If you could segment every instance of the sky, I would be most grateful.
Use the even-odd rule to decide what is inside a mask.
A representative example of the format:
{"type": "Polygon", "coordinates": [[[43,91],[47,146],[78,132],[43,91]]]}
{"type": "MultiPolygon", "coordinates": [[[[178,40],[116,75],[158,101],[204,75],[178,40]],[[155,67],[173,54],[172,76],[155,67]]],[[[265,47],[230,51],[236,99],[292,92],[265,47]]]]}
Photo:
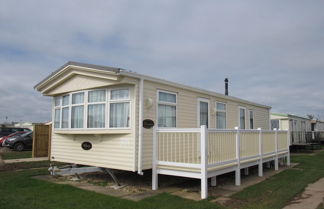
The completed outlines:
{"type": "Polygon", "coordinates": [[[324,1],[320,0],[305,1],[297,0],[278,1],[252,0],[240,1],[229,0],[223,1],[207,0],[203,1],[183,0],[127,1],[93,0],[89,1],[63,0],[48,1],[44,0],[0,0],[0,122],[22,121],[41,122],[51,121],[51,98],[43,96],[33,88],[35,84],[67,62],[73,61],[117,67],[156,77],[222,93],[224,92],[224,78],[229,78],[229,95],[271,106],[273,111],[301,115],[311,114],[324,120],[324,1]]]}

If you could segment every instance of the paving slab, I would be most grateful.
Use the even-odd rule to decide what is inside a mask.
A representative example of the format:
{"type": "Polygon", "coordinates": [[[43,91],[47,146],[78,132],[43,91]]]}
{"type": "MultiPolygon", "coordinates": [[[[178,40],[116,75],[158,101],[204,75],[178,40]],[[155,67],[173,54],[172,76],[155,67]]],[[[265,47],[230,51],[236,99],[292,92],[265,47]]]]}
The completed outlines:
{"type": "Polygon", "coordinates": [[[37,158],[28,158],[14,159],[4,160],[4,163],[7,164],[15,163],[28,162],[46,161],[48,160],[48,157],[39,157],[37,158]]]}
{"type": "Polygon", "coordinates": [[[321,179],[314,183],[307,186],[302,194],[296,197],[285,207],[282,209],[314,209],[318,208],[318,206],[324,203],[324,178],[321,178],[321,179]]]}

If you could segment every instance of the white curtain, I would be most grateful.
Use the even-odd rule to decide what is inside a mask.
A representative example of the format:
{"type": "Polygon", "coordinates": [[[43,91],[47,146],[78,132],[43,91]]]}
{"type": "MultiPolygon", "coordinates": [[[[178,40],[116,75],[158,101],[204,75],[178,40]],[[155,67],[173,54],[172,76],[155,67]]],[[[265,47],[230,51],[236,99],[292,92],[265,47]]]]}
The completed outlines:
{"type": "Polygon", "coordinates": [[[200,102],[200,125],[204,125],[208,126],[208,103],[204,102],[200,102]]]}
{"type": "Polygon", "coordinates": [[[122,128],[129,127],[129,102],[126,102],[122,103],[111,103],[110,106],[110,127],[113,128],[122,128]]]}
{"type": "Polygon", "coordinates": [[[84,115],[84,107],[82,106],[74,106],[72,107],[71,118],[71,128],[83,128],[83,123],[84,119],[83,121],[84,115]]]}
{"type": "Polygon", "coordinates": [[[226,129],[226,113],[224,112],[216,112],[216,124],[218,129],[226,129]]]}
{"type": "Polygon", "coordinates": [[[65,107],[67,108],[62,108],[62,121],[61,125],[62,123],[62,128],[68,128],[69,126],[69,107],[65,107]]]}
{"type": "Polygon", "coordinates": [[[54,124],[54,128],[60,128],[60,109],[55,109],[54,124]]]}
{"type": "Polygon", "coordinates": [[[111,90],[111,98],[112,100],[125,99],[129,99],[129,90],[127,89],[121,89],[117,90],[111,90]]]}
{"type": "Polygon", "coordinates": [[[105,104],[89,104],[88,107],[88,128],[104,128],[105,126],[105,104]]]}
{"type": "Polygon", "coordinates": [[[158,126],[161,127],[176,127],[176,107],[171,105],[158,104],[158,126]]]}
{"type": "Polygon", "coordinates": [[[98,90],[94,91],[89,91],[88,97],[88,101],[89,103],[94,102],[102,102],[106,101],[106,91],[104,90],[98,90]]]}
{"type": "Polygon", "coordinates": [[[75,93],[77,94],[73,94],[72,97],[72,104],[80,104],[84,102],[84,93],[75,93]]]}
{"type": "Polygon", "coordinates": [[[172,94],[164,92],[159,92],[159,101],[165,102],[176,103],[176,95],[174,94],[172,94]]]}

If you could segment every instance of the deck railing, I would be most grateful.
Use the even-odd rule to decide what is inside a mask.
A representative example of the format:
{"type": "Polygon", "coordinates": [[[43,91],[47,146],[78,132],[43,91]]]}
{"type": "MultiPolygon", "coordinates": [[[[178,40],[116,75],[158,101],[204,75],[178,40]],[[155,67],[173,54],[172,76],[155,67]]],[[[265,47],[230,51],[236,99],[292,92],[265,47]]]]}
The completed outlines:
{"type": "MultiPolygon", "coordinates": [[[[229,130],[207,129],[205,125],[200,128],[189,128],[181,129],[177,128],[165,129],[158,129],[154,128],[153,139],[153,189],[157,189],[157,168],[163,168],[177,170],[190,170],[191,173],[185,173],[185,176],[202,179],[202,186],[207,183],[203,179],[208,179],[208,170],[215,170],[223,168],[230,165],[237,166],[237,175],[240,175],[240,164],[255,161],[259,161],[259,175],[262,175],[262,159],[272,157],[275,161],[275,166],[278,170],[278,155],[281,153],[289,153],[289,134],[287,131],[275,130],[272,131],[259,129],[255,130],[241,130],[237,128],[229,130]]],[[[240,185],[240,178],[236,177],[236,184],[240,185]]],[[[205,197],[207,191],[202,191],[202,197],[205,197]]],[[[287,159],[287,163],[289,164],[290,159],[287,159]]]]}

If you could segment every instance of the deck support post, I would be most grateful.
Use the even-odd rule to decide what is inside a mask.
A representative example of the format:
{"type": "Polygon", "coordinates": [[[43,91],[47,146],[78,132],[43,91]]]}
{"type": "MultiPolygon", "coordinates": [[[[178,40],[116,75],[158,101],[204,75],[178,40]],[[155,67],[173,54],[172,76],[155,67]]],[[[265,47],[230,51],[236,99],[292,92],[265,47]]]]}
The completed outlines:
{"type": "Polygon", "coordinates": [[[236,133],[236,153],[237,163],[237,167],[235,171],[235,184],[236,186],[240,186],[241,184],[241,175],[240,168],[241,170],[240,165],[240,131],[238,127],[235,127],[236,133]]]}
{"type": "Polygon", "coordinates": [[[208,158],[208,132],[206,124],[201,126],[200,139],[201,144],[200,142],[201,148],[200,146],[201,156],[201,197],[202,199],[206,199],[208,196],[208,183],[207,172],[208,166],[207,168],[208,158]]]}
{"type": "Polygon", "coordinates": [[[217,184],[217,177],[215,176],[211,178],[211,186],[216,186],[217,184]]]}
{"type": "Polygon", "coordinates": [[[275,127],[274,132],[275,130],[275,170],[278,170],[279,169],[278,154],[278,131],[275,127]]]}
{"type": "Polygon", "coordinates": [[[263,148],[262,133],[262,129],[260,128],[258,128],[259,132],[259,157],[258,172],[258,176],[261,177],[263,176],[263,148]]]}
{"type": "Polygon", "coordinates": [[[247,176],[249,175],[249,168],[247,167],[248,168],[244,168],[244,175],[247,176]]]}
{"type": "Polygon", "coordinates": [[[158,188],[158,180],[157,165],[158,157],[157,159],[158,154],[157,131],[155,126],[153,129],[153,145],[152,162],[152,190],[157,190],[158,188]]]}

